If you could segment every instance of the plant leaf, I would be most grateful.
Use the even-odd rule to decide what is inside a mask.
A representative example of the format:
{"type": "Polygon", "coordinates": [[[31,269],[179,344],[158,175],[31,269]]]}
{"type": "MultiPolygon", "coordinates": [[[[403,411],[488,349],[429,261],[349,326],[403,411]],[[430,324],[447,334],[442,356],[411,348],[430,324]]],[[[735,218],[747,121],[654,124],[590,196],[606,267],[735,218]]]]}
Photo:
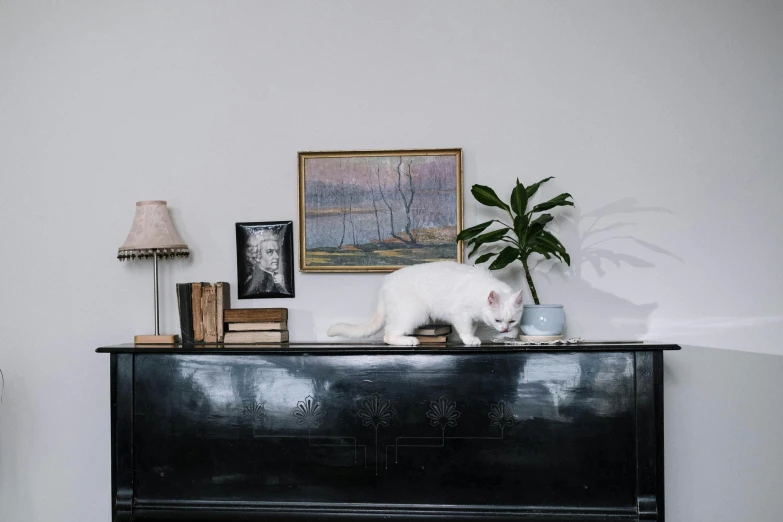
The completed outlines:
{"type": "Polygon", "coordinates": [[[540,223],[536,223],[530,225],[527,230],[525,238],[525,244],[532,244],[539,235],[544,232],[544,224],[540,223]]]}
{"type": "Polygon", "coordinates": [[[549,250],[544,247],[540,246],[542,245],[538,245],[530,250],[534,252],[538,253],[542,255],[547,259],[551,259],[552,256],[549,250]]]}
{"type": "Polygon", "coordinates": [[[565,247],[564,246],[557,237],[555,237],[552,233],[548,231],[543,231],[542,236],[556,245],[562,250],[565,251],[565,247]]]}
{"type": "Polygon", "coordinates": [[[471,243],[480,244],[489,243],[493,242],[498,241],[505,236],[505,235],[509,230],[509,228],[504,228],[492,231],[481,235],[471,240],[471,243]]]}
{"type": "Polygon", "coordinates": [[[559,252],[562,249],[558,242],[554,241],[547,237],[546,238],[543,234],[535,238],[535,239],[531,244],[531,248],[537,248],[537,247],[545,249],[551,253],[559,252]]]}
{"type": "Polygon", "coordinates": [[[553,202],[549,201],[551,202],[546,202],[536,206],[533,208],[533,212],[538,212],[552,209],[553,208],[561,206],[574,206],[574,203],[570,201],[563,201],[553,202]]]}
{"type": "Polygon", "coordinates": [[[550,222],[554,219],[552,215],[550,214],[543,214],[534,219],[530,224],[531,228],[533,225],[540,224],[543,226],[550,222]]]}
{"type": "Polygon", "coordinates": [[[542,184],[552,179],[555,179],[552,177],[548,177],[544,179],[527,187],[526,191],[528,199],[532,197],[537,191],[542,184]]]}
{"type": "Polygon", "coordinates": [[[561,242],[553,235],[547,231],[543,231],[536,239],[532,247],[534,251],[541,252],[538,248],[543,249],[561,258],[566,264],[570,266],[570,258],[561,242]]]}
{"type": "Polygon", "coordinates": [[[475,260],[475,264],[481,264],[486,262],[498,253],[494,252],[491,252],[493,253],[486,253],[480,256],[475,260]]]}
{"type": "Polygon", "coordinates": [[[490,270],[498,270],[504,268],[519,257],[519,250],[515,247],[510,246],[505,248],[500,252],[495,260],[489,267],[490,270]]]}
{"type": "Polygon", "coordinates": [[[502,202],[493,189],[489,187],[480,185],[473,185],[471,192],[476,200],[486,206],[493,206],[509,211],[509,206],[502,202]]]}
{"type": "Polygon", "coordinates": [[[470,258],[475,254],[479,247],[486,243],[492,243],[498,241],[505,236],[505,234],[510,230],[507,228],[501,229],[486,233],[479,236],[470,240],[469,244],[473,244],[473,248],[470,253],[468,257],[470,258]]]}
{"type": "Polygon", "coordinates": [[[539,241],[535,246],[531,247],[530,253],[538,253],[542,255],[547,259],[549,259],[553,256],[562,261],[564,261],[560,252],[552,246],[539,241]]]}
{"type": "Polygon", "coordinates": [[[520,241],[525,237],[526,232],[529,225],[529,217],[526,213],[522,215],[517,215],[514,220],[514,231],[520,241]]]}
{"type": "Polygon", "coordinates": [[[572,197],[569,193],[563,193],[553,198],[546,202],[537,205],[533,208],[532,212],[539,212],[547,210],[559,206],[574,206],[574,202],[566,200],[572,197]]]}
{"type": "Polygon", "coordinates": [[[491,220],[484,223],[479,224],[461,231],[456,240],[458,241],[471,239],[476,236],[482,232],[492,224],[494,220],[491,220]]]}
{"type": "Polygon", "coordinates": [[[523,215],[525,214],[528,201],[527,191],[517,178],[517,183],[511,194],[511,208],[517,216],[523,215]]]}

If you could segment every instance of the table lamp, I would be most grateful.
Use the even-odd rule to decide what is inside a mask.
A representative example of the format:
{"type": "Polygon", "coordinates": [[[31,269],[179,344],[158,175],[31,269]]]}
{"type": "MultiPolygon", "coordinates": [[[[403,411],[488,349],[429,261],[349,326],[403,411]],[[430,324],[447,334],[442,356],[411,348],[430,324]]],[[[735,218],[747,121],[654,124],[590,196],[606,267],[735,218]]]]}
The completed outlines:
{"type": "Polygon", "coordinates": [[[140,344],[175,343],[176,335],[160,335],[159,328],[158,267],[158,260],[170,258],[185,258],[189,256],[189,251],[187,246],[183,241],[176,230],[169,214],[166,201],[138,201],[136,205],[136,211],[131,229],[123,245],[119,248],[117,257],[121,261],[140,259],[152,259],[154,268],[154,303],[155,331],[154,335],[140,335],[134,336],[134,342],[140,344]]]}

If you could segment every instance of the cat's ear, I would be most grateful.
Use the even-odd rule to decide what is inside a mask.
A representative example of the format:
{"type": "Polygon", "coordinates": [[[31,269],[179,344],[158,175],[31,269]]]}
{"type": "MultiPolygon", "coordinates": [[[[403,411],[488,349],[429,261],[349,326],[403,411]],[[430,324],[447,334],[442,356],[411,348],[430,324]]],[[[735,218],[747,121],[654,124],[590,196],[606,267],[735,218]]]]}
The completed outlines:
{"type": "Polygon", "coordinates": [[[517,308],[519,308],[523,306],[523,290],[520,290],[516,295],[514,298],[513,302],[513,306],[517,308]]]}
{"type": "Polygon", "coordinates": [[[488,297],[488,303],[490,307],[494,308],[498,308],[500,303],[500,299],[498,294],[494,291],[491,291],[488,297]]]}

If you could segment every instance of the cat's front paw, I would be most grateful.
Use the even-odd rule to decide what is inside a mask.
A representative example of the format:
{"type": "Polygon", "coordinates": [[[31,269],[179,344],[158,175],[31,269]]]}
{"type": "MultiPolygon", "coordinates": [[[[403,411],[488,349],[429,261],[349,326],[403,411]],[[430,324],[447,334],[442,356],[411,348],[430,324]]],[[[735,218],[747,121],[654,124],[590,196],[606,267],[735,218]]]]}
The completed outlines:
{"type": "Polygon", "coordinates": [[[481,345],[481,341],[477,336],[471,335],[463,335],[465,336],[461,336],[461,338],[463,342],[463,344],[471,346],[476,346],[481,345]]]}
{"type": "Polygon", "coordinates": [[[403,346],[415,346],[419,345],[419,341],[416,337],[410,336],[385,336],[384,339],[385,342],[390,345],[403,346]]]}

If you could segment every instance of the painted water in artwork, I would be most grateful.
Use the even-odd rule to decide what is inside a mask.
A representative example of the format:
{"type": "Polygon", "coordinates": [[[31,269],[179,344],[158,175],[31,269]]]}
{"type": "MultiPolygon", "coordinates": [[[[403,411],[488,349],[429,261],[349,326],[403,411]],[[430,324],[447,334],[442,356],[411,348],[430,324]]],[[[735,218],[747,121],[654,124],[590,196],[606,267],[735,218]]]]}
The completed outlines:
{"type": "Polygon", "coordinates": [[[364,268],[390,268],[432,261],[458,259],[457,242],[458,206],[461,202],[458,151],[445,155],[358,156],[338,157],[304,157],[304,217],[305,259],[304,268],[360,270],[364,268]]]}

